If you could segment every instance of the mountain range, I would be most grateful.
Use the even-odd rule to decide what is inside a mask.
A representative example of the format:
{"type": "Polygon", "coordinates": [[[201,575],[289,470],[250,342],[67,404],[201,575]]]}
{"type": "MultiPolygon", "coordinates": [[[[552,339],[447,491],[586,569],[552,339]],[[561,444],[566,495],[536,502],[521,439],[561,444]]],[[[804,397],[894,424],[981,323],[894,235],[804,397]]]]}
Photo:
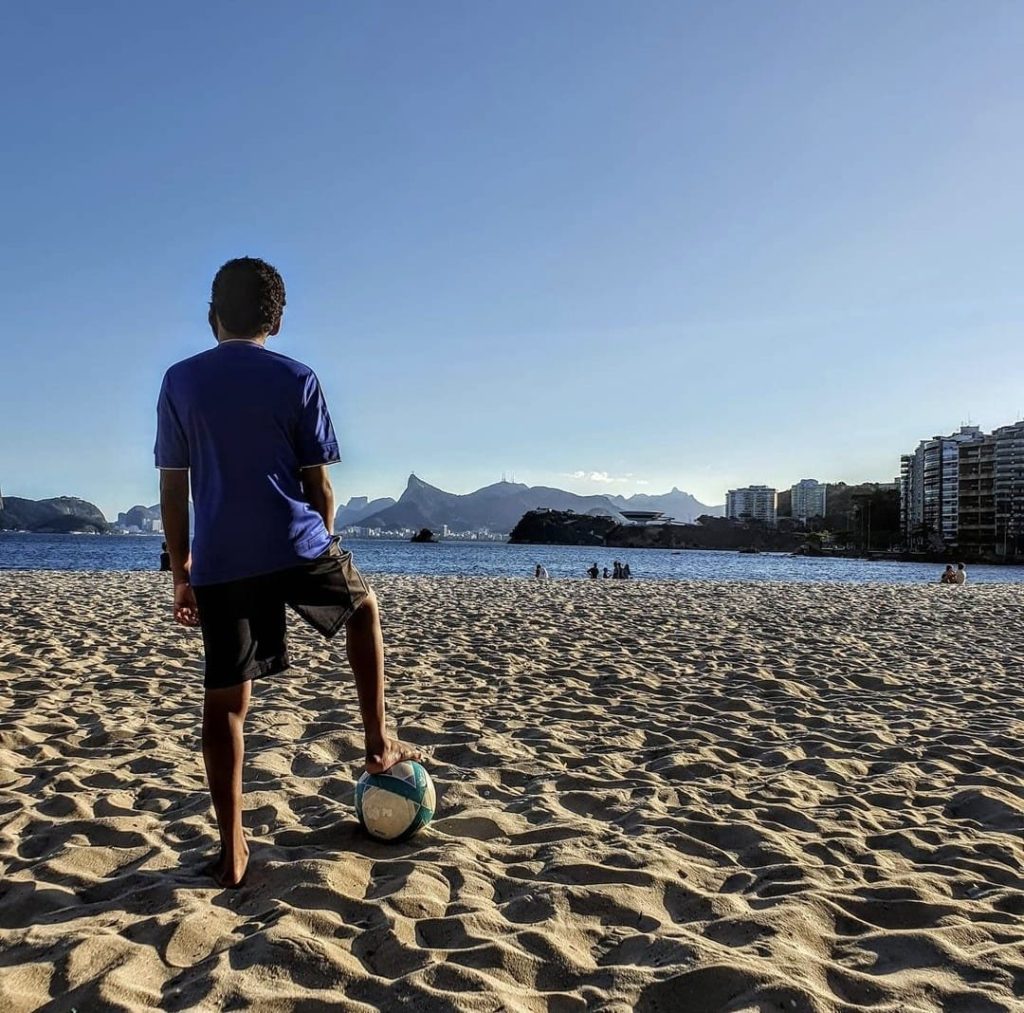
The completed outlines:
{"type": "MultiPolygon", "coordinates": [[[[542,508],[611,517],[620,521],[622,510],[656,510],[685,523],[703,514],[720,517],[724,508],[705,505],[691,495],[676,488],[662,495],[636,494],[628,497],[608,494],[580,495],[554,488],[502,481],[467,494],[454,494],[428,484],[412,474],[400,499],[353,497],[336,512],[336,529],[357,526],[378,530],[420,529],[426,527],[439,532],[446,526],[456,532],[488,530],[494,533],[509,533],[526,512],[542,508]]],[[[110,526],[97,506],[75,497],[60,497],[37,501],[7,496],[0,499],[0,529],[39,531],[105,531],[110,526]]],[[[159,503],[152,506],[136,505],[117,515],[117,527],[145,528],[145,521],[160,519],[159,503]]]]}
{"type": "Polygon", "coordinates": [[[430,528],[438,532],[445,526],[455,531],[476,531],[485,529],[497,533],[509,533],[526,512],[542,508],[609,516],[620,520],[622,510],[658,510],[678,521],[691,522],[701,515],[721,516],[724,508],[705,505],[691,495],[676,488],[662,495],[637,494],[629,496],[598,494],[584,496],[554,488],[502,481],[464,495],[450,493],[426,483],[414,474],[409,477],[406,488],[397,502],[387,499],[370,502],[364,497],[354,498],[338,511],[336,527],[357,526],[379,530],[392,530],[430,528]]]}

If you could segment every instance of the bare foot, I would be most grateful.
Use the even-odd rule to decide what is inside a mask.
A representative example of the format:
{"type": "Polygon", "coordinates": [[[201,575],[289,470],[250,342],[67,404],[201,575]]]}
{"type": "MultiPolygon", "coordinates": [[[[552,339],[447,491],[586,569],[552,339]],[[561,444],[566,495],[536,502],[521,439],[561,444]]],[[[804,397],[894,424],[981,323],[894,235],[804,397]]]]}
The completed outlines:
{"type": "Polygon", "coordinates": [[[203,869],[204,874],[211,876],[220,887],[230,889],[237,889],[244,885],[246,879],[249,856],[248,848],[246,846],[243,851],[232,856],[230,862],[222,849],[217,858],[207,864],[203,869]]]}
{"type": "Polygon", "coordinates": [[[370,773],[383,773],[399,762],[406,760],[422,761],[422,752],[415,746],[396,739],[386,738],[374,743],[367,741],[366,764],[366,771],[370,773]]]}

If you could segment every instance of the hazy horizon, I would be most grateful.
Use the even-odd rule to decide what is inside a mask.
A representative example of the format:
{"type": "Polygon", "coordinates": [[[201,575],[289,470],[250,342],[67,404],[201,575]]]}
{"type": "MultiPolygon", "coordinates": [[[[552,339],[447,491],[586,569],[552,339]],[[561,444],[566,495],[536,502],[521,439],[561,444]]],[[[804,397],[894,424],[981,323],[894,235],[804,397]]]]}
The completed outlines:
{"type": "Polygon", "coordinates": [[[513,471],[519,481],[588,493],[662,493],[674,486],[718,506],[730,487],[799,481],[891,481],[917,441],[972,420],[987,430],[1020,419],[1024,396],[1021,212],[1024,7],[1010,3],[723,4],[571,2],[553,7],[528,0],[513,7],[465,3],[311,6],[188,4],[173,8],[57,3],[9,10],[0,80],[11,99],[1,115],[8,144],[0,256],[7,318],[0,344],[0,428],[0,489],[33,499],[73,493],[98,504],[106,515],[158,499],[152,447],[159,379],[169,363],[210,346],[205,311],[213,272],[232,255],[261,255],[281,268],[289,293],[283,331],[270,346],[312,364],[324,383],[344,456],[334,476],[338,497],[399,495],[410,470],[448,491],[468,492],[513,471]]]}
{"type": "MultiPolygon", "coordinates": [[[[725,502],[724,493],[721,501],[707,501],[687,490],[677,487],[644,489],[634,492],[619,492],[607,486],[602,489],[591,487],[577,493],[582,496],[607,496],[613,498],[621,496],[628,499],[634,496],[662,496],[670,494],[674,491],[692,496],[705,507],[724,510],[725,502]]],[[[505,482],[534,487],[550,487],[572,492],[576,492],[565,484],[542,482],[525,482],[517,475],[500,476],[492,482],[466,489],[454,489],[439,485],[423,475],[414,472],[417,478],[426,484],[455,495],[466,495],[495,484],[505,482]]],[[[371,495],[354,491],[336,495],[336,508],[341,509],[353,498],[365,497],[369,501],[390,498],[397,502],[407,487],[408,476],[400,487],[388,492],[371,495]]],[[[103,512],[108,521],[115,522],[119,513],[126,512],[135,506],[152,507],[158,505],[158,497],[154,500],[120,504],[105,504],[101,501],[89,500],[103,512]]],[[[841,484],[854,485],[862,483],[846,482],[842,479],[821,479],[823,483],[829,485],[841,484]]],[[[0,487],[3,495],[17,498],[21,496],[19,490],[0,487]]],[[[43,499],[78,495],[72,491],[34,498],[43,499]]],[[[778,493],[788,492],[796,482],[775,486],[778,493]]],[[[867,479],[866,483],[877,482],[881,484],[893,481],[893,479],[867,479]]]]}

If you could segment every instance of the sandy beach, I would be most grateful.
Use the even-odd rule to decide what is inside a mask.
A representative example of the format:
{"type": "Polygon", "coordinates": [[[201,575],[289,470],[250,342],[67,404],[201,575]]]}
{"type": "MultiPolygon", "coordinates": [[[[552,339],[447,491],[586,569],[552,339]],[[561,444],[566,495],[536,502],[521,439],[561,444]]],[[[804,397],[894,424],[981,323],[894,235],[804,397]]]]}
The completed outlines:
{"type": "Polygon", "coordinates": [[[258,684],[248,730],[245,806],[253,854],[248,884],[236,892],[215,889],[197,871],[215,842],[198,745],[202,662],[200,636],[170,623],[168,585],[158,574],[0,573],[0,1010],[145,1009],[576,1011],[1010,1011],[1024,1009],[1024,591],[1005,586],[911,587],[378,578],[388,651],[391,715],[402,735],[427,749],[440,800],[435,824],[412,842],[388,847],[359,835],[352,804],[362,745],[351,682],[333,647],[293,625],[293,671],[258,684]]]}

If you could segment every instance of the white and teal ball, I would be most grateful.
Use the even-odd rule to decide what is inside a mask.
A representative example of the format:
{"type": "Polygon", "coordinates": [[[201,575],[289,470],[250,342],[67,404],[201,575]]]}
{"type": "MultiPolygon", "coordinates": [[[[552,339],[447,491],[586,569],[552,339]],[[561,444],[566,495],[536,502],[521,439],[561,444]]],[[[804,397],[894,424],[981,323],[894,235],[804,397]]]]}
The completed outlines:
{"type": "Polygon", "coordinates": [[[410,838],[432,820],[435,808],[436,794],[431,778],[425,768],[416,761],[402,761],[383,773],[364,773],[357,782],[355,796],[356,812],[360,823],[370,836],[381,841],[402,841],[410,838]]]}

